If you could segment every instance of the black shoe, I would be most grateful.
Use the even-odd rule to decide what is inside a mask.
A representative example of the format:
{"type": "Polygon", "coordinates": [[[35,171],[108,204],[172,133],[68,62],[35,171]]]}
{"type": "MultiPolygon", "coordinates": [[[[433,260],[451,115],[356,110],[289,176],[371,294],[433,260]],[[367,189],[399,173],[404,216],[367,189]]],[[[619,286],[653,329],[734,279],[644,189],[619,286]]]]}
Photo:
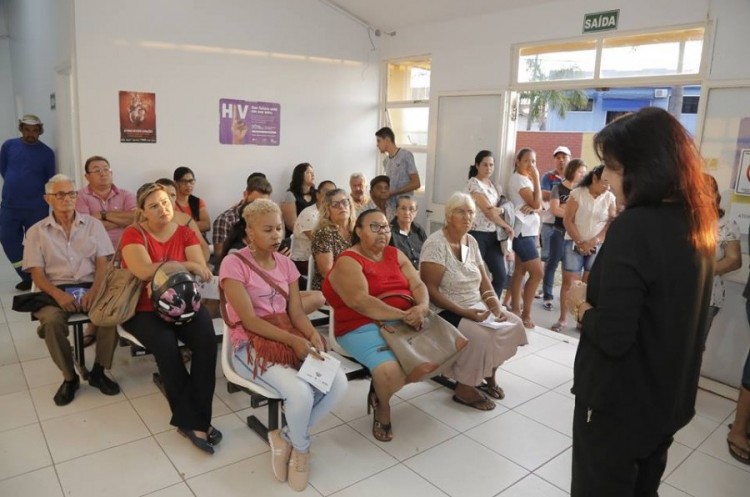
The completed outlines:
{"type": "Polygon", "coordinates": [[[31,280],[23,280],[15,286],[16,289],[20,291],[27,291],[31,290],[32,284],[31,280]]]}
{"type": "Polygon", "coordinates": [[[214,454],[214,449],[212,444],[208,440],[198,437],[193,430],[177,428],[177,432],[183,436],[187,438],[192,442],[194,446],[201,450],[210,454],[214,454]]]}
{"type": "Polygon", "coordinates": [[[57,391],[53,399],[56,405],[63,406],[69,404],[73,400],[75,395],[75,391],[79,389],[80,383],[80,378],[76,375],[75,379],[68,381],[64,381],[57,391]]]}
{"type": "Polygon", "coordinates": [[[109,378],[102,372],[101,374],[90,374],[88,382],[90,386],[97,388],[105,395],[116,395],[120,393],[120,388],[118,384],[109,378]]]}
{"type": "Polygon", "coordinates": [[[210,425],[207,434],[207,440],[211,445],[216,446],[221,442],[223,438],[223,434],[217,429],[210,425]]]}

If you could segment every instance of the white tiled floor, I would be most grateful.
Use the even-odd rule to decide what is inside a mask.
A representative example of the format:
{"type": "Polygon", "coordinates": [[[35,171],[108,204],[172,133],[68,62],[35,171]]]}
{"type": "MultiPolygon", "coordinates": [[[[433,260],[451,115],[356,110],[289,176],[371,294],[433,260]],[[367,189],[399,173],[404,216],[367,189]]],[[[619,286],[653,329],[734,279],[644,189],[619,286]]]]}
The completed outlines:
{"type": "MultiPolygon", "coordinates": [[[[148,495],[154,497],[216,497],[246,495],[270,496],[297,495],[287,485],[276,482],[270,470],[268,447],[244,424],[250,412],[265,420],[265,409],[251,410],[247,394],[228,394],[224,377],[218,376],[214,404],[214,423],[226,436],[213,457],[198,452],[168,424],[168,406],[152,382],[155,365],[152,357],[130,358],[128,348],[117,349],[113,373],[124,393],[110,398],[83,384],[73,403],[60,409],[51,400],[61,379],[27,315],[10,311],[16,277],[0,259],[0,496],[111,497],[148,495]]],[[[498,377],[507,395],[492,412],[480,412],[452,402],[450,390],[431,382],[407,386],[394,400],[394,440],[390,443],[375,442],[370,433],[371,419],[365,412],[366,381],[352,381],[344,401],[314,429],[311,485],[300,495],[349,497],[388,496],[444,496],[559,497],[567,495],[570,483],[572,397],[569,392],[576,344],[574,329],[558,335],[539,328],[529,334],[530,344],[504,365],[498,377]]],[[[747,496],[750,485],[750,468],[731,459],[725,446],[726,425],[733,414],[733,402],[701,390],[695,419],[675,437],[660,495],[668,497],[747,496]]],[[[550,326],[557,314],[543,311],[539,300],[534,317],[540,325],[550,326]]]]}

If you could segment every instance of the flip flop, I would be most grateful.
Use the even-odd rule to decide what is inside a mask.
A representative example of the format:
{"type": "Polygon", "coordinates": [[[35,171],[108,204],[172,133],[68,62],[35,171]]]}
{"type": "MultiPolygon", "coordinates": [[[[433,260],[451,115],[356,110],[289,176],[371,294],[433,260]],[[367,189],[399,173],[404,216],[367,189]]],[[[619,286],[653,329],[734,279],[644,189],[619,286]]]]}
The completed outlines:
{"type": "Polygon", "coordinates": [[[452,395],[452,400],[457,403],[474,408],[475,409],[483,411],[488,411],[493,410],[496,406],[496,404],[488,398],[483,396],[483,397],[472,402],[465,401],[456,395],[452,395]]]}
{"type": "Polygon", "coordinates": [[[491,397],[495,399],[501,400],[505,398],[505,394],[503,389],[497,385],[490,386],[488,383],[483,383],[477,387],[478,389],[491,397]]]}
{"type": "Polygon", "coordinates": [[[750,450],[742,448],[727,438],[728,449],[731,456],[736,460],[746,465],[750,465],[750,450]]]}

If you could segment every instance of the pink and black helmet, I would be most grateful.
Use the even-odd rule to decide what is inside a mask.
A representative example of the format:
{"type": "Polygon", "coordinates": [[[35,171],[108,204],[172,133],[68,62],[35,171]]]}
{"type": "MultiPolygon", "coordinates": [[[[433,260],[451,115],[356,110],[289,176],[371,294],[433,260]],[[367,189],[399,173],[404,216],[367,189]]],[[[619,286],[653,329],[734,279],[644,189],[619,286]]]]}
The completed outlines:
{"type": "Polygon", "coordinates": [[[151,282],[151,299],[157,313],[164,321],[178,325],[189,322],[199,310],[201,297],[199,291],[199,287],[193,275],[179,262],[167,261],[158,267],[151,282]]]}

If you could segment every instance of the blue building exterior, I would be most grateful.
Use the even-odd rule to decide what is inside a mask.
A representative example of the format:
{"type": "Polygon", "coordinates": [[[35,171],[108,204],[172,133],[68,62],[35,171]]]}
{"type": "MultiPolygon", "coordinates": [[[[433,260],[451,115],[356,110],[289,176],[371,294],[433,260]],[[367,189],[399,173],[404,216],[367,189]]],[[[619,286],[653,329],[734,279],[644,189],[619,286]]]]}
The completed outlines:
{"type": "MultiPolygon", "coordinates": [[[[644,87],[642,88],[615,88],[603,90],[590,89],[585,91],[589,99],[589,104],[586,110],[569,111],[564,119],[560,118],[554,110],[548,111],[547,126],[547,131],[571,131],[594,132],[598,131],[610,121],[623,113],[635,111],[643,107],[653,106],[662,108],[666,110],[672,93],[672,87],[644,87]]],[[[691,134],[695,135],[697,120],[698,103],[701,89],[699,85],[683,86],[683,98],[682,113],[679,120],[691,134]]]]}

